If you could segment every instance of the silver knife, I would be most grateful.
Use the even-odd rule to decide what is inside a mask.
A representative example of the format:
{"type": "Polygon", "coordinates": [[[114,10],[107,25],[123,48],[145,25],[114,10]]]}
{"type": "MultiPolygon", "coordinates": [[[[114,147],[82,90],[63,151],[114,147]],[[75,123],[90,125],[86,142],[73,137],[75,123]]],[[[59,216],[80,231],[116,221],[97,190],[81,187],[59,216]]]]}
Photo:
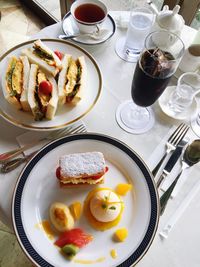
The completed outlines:
{"type": "Polygon", "coordinates": [[[188,142],[189,141],[183,140],[182,140],[172,154],[165,166],[162,173],[158,179],[157,182],[157,188],[159,187],[162,182],[169,174],[175,165],[179,158],[181,154],[183,149],[188,142]]]}

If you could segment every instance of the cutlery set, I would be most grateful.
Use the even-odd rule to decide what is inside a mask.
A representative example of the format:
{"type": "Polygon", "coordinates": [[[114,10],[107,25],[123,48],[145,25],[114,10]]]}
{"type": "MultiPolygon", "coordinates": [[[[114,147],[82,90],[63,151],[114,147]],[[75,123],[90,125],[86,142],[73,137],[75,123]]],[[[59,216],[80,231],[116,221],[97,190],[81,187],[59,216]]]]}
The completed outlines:
{"type": "Polygon", "coordinates": [[[164,211],[171,194],[175,187],[183,171],[188,168],[192,166],[200,161],[200,140],[196,140],[186,147],[183,154],[182,153],[181,164],[181,169],[179,173],[175,179],[169,187],[160,198],[160,204],[161,208],[160,213],[162,215],[164,211]]]}
{"type": "Polygon", "coordinates": [[[52,132],[46,136],[36,141],[24,146],[17,149],[0,154],[0,165],[1,163],[0,169],[0,173],[7,173],[13,170],[23,163],[29,161],[38,151],[38,150],[33,152],[30,154],[24,157],[20,157],[16,158],[16,156],[20,155],[23,152],[33,147],[43,141],[49,141],[49,142],[68,135],[71,135],[79,133],[83,133],[87,131],[85,125],[81,123],[77,126],[72,126],[64,128],[63,129],[52,132]]]}
{"type": "Polygon", "coordinates": [[[177,161],[181,155],[183,148],[186,146],[187,142],[188,141],[182,140],[181,140],[179,144],[174,151],[166,164],[163,170],[161,175],[160,176],[157,181],[157,187],[160,187],[161,184],[164,180],[170,173],[177,161]]]}
{"type": "Polygon", "coordinates": [[[164,155],[159,162],[152,171],[152,173],[154,176],[155,177],[159,170],[162,164],[166,158],[168,154],[169,154],[174,151],[179,143],[185,136],[189,129],[189,126],[183,123],[181,123],[172,134],[167,141],[166,146],[166,151],[164,155]]]}
{"type": "Polygon", "coordinates": [[[183,171],[187,168],[192,166],[200,161],[200,140],[195,140],[188,146],[188,141],[185,137],[189,129],[189,126],[183,123],[181,123],[172,134],[167,141],[166,146],[166,151],[164,155],[155,167],[152,172],[156,179],[158,172],[161,168],[164,161],[168,154],[172,154],[171,155],[163,169],[161,175],[156,180],[157,189],[167,177],[170,173],[178,160],[179,160],[181,156],[181,170],[177,176],[168,188],[162,195],[160,198],[160,215],[162,215],[165,209],[169,199],[183,171]]]}

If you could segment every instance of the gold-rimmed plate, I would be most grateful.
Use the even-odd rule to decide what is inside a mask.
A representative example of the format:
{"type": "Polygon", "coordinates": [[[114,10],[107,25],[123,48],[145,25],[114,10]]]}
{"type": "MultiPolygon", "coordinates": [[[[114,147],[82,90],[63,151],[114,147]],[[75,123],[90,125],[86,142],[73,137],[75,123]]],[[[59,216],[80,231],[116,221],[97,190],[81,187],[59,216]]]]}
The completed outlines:
{"type": "Polygon", "coordinates": [[[33,40],[26,42],[16,46],[5,53],[0,59],[0,70],[1,74],[0,79],[0,115],[9,122],[19,127],[24,128],[31,130],[55,130],[64,127],[77,121],[85,116],[94,106],[99,98],[102,86],[102,77],[101,72],[96,61],[88,52],[81,48],[77,45],[64,41],[56,39],[41,39],[45,44],[53,50],[57,50],[63,53],[71,54],[75,58],[83,55],[85,58],[87,69],[87,77],[84,95],[81,101],[75,106],[66,105],[59,107],[55,115],[54,119],[50,120],[35,121],[31,112],[25,112],[20,110],[16,110],[12,105],[8,103],[3,94],[3,90],[5,76],[5,72],[7,67],[9,58],[12,56],[20,56],[23,49],[28,47],[32,47],[33,40]]]}

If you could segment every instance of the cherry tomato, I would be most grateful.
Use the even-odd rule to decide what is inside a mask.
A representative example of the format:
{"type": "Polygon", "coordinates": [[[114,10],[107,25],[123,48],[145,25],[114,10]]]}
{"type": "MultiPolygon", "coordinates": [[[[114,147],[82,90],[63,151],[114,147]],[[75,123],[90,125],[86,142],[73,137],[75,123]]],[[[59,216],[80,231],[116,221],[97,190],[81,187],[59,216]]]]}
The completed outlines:
{"type": "Polygon", "coordinates": [[[62,60],[63,54],[59,51],[58,50],[54,51],[54,52],[60,60],[62,60]]]}
{"type": "Polygon", "coordinates": [[[39,85],[39,92],[44,94],[47,95],[51,94],[52,90],[52,84],[48,81],[42,81],[39,85]]]}

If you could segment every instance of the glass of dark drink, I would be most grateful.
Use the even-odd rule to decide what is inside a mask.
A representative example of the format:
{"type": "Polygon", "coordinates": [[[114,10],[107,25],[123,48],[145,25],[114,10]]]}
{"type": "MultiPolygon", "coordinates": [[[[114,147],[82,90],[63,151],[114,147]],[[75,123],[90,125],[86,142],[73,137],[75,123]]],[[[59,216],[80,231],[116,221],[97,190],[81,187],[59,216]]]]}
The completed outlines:
{"type": "Polygon", "coordinates": [[[154,125],[154,114],[150,107],[162,94],[167,86],[171,78],[175,72],[184,53],[184,44],[178,36],[168,31],[163,30],[150,33],[145,40],[145,46],[136,65],[131,88],[131,92],[133,101],[127,101],[123,103],[118,107],[116,115],[117,121],[123,129],[131,133],[139,134],[147,131],[154,125]]]}

